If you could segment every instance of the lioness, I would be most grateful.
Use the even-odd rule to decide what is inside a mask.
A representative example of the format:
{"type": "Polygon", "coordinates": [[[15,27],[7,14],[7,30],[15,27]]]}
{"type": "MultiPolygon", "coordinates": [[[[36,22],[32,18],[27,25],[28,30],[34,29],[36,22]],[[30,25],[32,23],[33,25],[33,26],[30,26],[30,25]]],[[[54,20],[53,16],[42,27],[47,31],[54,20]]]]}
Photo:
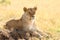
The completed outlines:
{"type": "Polygon", "coordinates": [[[24,10],[24,14],[22,16],[19,20],[14,20],[16,19],[11,20],[6,23],[6,28],[10,30],[15,29],[19,29],[29,33],[33,36],[34,36],[40,39],[42,36],[41,35],[42,33],[35,27],[35,23],[34,18],[35,20],[35,15],[37,8],[37,7],[32,8],[28,8],[24,7],[23,10],[24,10]]]}

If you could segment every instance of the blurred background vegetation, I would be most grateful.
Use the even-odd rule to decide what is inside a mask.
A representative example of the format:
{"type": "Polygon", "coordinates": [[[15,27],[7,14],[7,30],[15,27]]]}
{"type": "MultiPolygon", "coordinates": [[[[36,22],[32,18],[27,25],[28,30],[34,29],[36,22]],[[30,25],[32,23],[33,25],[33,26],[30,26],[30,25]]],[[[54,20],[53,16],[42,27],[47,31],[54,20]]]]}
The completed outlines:
{"type": "Polygon", "coordinates": [[[22,15],[24,12],[23,11],[23,7],[27,7],[27,8],[36,6],[37,7],[37,11],[35,17],[36,15],[35,23],[36,21],[36,26],[43,31],[49,33],[54,37],[47,40],[60,40],[60,0],[0,0],[0,29],[4,29],[4,26],[2,25],[5,25],[7,21],[8,21],[12,19],[19,19],[22,15]]]}

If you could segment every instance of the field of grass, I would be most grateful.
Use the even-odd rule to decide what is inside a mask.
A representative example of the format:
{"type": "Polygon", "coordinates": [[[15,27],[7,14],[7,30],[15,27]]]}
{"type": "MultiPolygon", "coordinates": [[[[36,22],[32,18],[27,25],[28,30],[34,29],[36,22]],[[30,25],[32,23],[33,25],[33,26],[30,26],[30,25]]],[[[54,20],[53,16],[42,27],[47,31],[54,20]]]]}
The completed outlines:
{"type": "Polygon", "coordinates": [[[36,26],[43,31],[49,33],[54,37],[51,38],[46,40],[60,40],[60,0],[5,0],[3,3],[2,0],[0,0],[0,28],[3,29],[4,29],[3,25],[5,25],[7,21],[11,20],[12,19],[19,19],[22,15],[24,12],[23,11],[23,7],[27,7],[28,8],[36,6],[37,8],[36,16],[35,23],[36,21],[36,26]]]}

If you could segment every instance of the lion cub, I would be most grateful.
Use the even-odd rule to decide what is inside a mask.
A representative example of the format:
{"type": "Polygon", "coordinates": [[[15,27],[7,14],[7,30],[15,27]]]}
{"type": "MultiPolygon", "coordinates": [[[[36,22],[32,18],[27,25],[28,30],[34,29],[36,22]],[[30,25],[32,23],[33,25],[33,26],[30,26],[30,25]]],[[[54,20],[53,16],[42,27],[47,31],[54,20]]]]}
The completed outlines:
{"type": "Polygon", "coordinates": [[[32,8],[28,8],[24,7],[24,9],[23,7],[24,13],[21,18],[17,20],[13,19],[7,22],[5,26],[6,26],[6,28],[11,30],[15,28],[17,29],[21,29],[26,30],[24,31],[31,30],[34,26],[34,20],[35,16],[34,16],[37,9],[36,7],[32,8]]]}
{"type": "Polygon", "coordinates": [[[15,19],[8,21],[6,24],[7,29],[12,30],[13,29],[17,29],[22,30],[29,33],[33,36],[39,38],[41,38],[41,34],[42,34],[35,26],[35,20],[34,22],[35,16],[33,15],[35,15],[37,8],[37,7],[32,8],[28,8],[24,7],[23,10],[24,10],[24,14],[22,16],[19,20],[15,20],[15,19]]]}

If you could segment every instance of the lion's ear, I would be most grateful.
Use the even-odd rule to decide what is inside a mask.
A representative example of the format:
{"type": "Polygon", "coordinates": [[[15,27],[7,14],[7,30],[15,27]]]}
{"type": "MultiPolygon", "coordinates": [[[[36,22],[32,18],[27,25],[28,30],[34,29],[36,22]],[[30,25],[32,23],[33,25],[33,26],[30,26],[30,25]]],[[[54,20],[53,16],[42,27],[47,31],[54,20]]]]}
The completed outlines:
{"type": "Polygon", "coordinates": [[[23,9],[25,13],[27,10],[27,8],[25,7],[23,9]]]}
{"type": "Polygon", "coordinates": [[[34,10],[37,10],[37,7],[34,7],[34,10]]]}

